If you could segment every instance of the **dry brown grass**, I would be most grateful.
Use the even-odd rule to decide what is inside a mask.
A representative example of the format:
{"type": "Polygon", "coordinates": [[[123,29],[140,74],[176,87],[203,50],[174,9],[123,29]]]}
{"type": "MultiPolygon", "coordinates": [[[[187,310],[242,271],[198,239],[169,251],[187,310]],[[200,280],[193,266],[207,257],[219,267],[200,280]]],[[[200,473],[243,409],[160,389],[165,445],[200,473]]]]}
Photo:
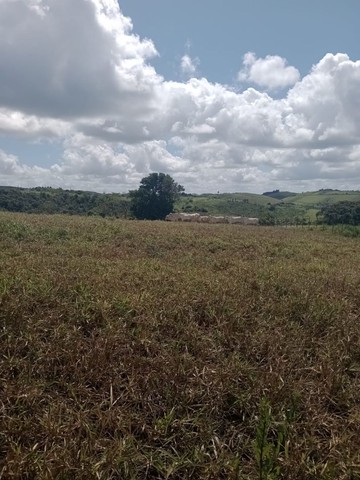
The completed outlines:
{"type": "Polygon", "coordinates": [[[4,479],[290,479],[360,479],[360,328],[359,315],[360,256],[359,241],[318,230],[126,221],[56,216],[31,216],[0,213],[0,477],[4,479]]]}

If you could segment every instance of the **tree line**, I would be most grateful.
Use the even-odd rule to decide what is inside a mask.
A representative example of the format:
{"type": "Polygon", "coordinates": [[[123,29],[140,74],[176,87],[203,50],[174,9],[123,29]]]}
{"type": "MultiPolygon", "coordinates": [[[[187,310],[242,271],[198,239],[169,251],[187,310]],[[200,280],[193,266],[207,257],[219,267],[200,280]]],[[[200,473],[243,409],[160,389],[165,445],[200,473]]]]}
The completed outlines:
{"type": "Polygon", "coordinates": [[[170,175],[162,173],[152,173],[141,180],[139,188],[131,191],[127,194],[102,194],[94,192],[64,190],[60,188],[43,187],[29,188],[7,187],[0,187],[0,210],[15,212],[57,214],[88,215],[98,215],[104,217],[132,218],[153,220],[164,219],[168,213],[173,211],[175,202],[180,194],[184,191],[184,187],[175,182],[170,175]]]}
{"type": "Polygon", "coordinates": [[[115,194],[102,194],[93,192],[64,190],[59,188],[43,187],[29,188],[7,187],[0,187],[0,210],[15,212],[57,214],[86,215],[96,215],[105,217],[109,216],[126,218],[129,214],[130,208],[129,199],[127,195],[115,194]]]}
{"type": "Polygon", "coordinates": [[[336,225],[340,224],[349,225],[360,225],[360,202],[345,201],[341,201],[334,204],[329,204],[322,206],[320,210],[317,215],[318,222],[323,223],[329,225],[336,225]]]}

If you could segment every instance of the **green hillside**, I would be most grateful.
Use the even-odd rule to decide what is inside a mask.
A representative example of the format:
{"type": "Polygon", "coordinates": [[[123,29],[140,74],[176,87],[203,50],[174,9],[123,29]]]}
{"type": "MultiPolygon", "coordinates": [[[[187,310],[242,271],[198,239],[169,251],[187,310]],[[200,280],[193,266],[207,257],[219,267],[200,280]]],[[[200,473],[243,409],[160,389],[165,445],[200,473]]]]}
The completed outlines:
{"type": "Polygon", "coordinates": [[[360,201],[360,191],[344,191],[326,189],[313,192],[306,192],[298,194],[291,192],[275,190],[271,192],[266,192],[262,195],[245,193],[221,194],[187,195],[182,196],[176,204],[176,211],[206,213],[214,215],[235,215],[257,217],[264,223],[285,224],[290,224],[315,223],[317,218],[317,214],[324,205],[335,204],[339,202],[348,201],[353,202],[360,201]]]}
{"type": "Polygon", "coordinates": [[[295,205],[288,203],[284,203],[277,199],[272,197],[263,195],[246,193],[233,193],[231,194],[214,194],[192,195],[185,195],[180,198],[176,204],[176,211],[192,213],[199,213],[215,215],[227,215],[257,217],[264,223],[275,224],[306,223],[310,221],[310,217],[307,215],[306,208],[301,205],[295,205]]]}
{"type": "Polygon", "coordinates": [[[180,211],[197,212],[202,212],[212,214],[243,215],[259,213],[268,209],[269,206],[279,203],[276,199],[265,197],[261,195],[245,193],[235,193],[231,194],[214,194],[192,195],[187,195],[181,196],[176,205],[176,209],[180,211]]]}
{"type": "Polygon", "coordinates": [[[314,192],[306,192],[285,198],[284,197],[283,202],[288,203],[293,203],[299,205],[319,207],[325,204],[333,204],[342,201],[360,201],[360,191],[344,191],[325,189],[327,190],[321,190],[314,192]]]}

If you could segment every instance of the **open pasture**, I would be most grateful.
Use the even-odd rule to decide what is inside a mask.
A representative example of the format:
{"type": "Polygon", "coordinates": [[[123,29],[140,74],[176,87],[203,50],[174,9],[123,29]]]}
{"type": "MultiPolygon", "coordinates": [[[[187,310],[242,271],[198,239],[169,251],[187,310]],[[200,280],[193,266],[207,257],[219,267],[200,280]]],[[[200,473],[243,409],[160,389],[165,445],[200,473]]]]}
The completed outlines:
{"type": "Polygon", "coordinates": [[[360,479],[360,255],[359,240],[316,229],[126,221],[94,218],[0,213],[0,477],[6,479],[289,479],[360,479]]]}

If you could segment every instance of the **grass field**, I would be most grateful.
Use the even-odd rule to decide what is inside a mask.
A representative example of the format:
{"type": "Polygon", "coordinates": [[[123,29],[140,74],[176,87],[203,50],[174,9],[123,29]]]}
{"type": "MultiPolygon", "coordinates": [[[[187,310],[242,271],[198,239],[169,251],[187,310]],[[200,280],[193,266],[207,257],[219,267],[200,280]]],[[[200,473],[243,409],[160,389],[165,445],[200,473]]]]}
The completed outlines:
{"type": "Polygon", "coordinates": [[[333,204],[342,201],[360,202],[360,191],[352,191],[322,190],[314,192],[306,192],[285,198],[283,201],[285,203],[293,203],[297,205],[306,207],[313,206],[320,206],[326,204],[333,204]]]}
{"type": "Polygon", "coordinates": [[[359,239],[341,236],[330,230],[317,229],[125,221],[94,218],[0,213],[0,478],[5,479],[301,479],[360,479],[360,256],[359,239]]]}

